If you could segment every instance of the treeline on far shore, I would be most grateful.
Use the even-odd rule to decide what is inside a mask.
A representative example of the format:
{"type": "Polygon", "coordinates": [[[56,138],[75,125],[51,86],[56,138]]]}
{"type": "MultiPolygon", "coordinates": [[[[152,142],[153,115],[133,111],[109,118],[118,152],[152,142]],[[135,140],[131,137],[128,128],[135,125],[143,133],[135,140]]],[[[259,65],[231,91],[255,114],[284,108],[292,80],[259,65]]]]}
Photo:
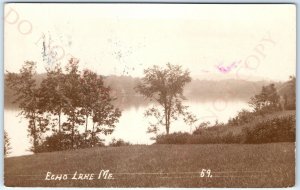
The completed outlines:
{"type": "MultiPolygon", "coordinates": [[[[261,87],[270,83],[270,81],[249,81],[230,79],[215,81],[206,80],[192,79],[193,80],[184,87],[184,93],[185,97],[189,100],[196,101],[213,101],[218,98],[220,98],[220,95],[224,96],[229,99],[236,100],[243,100],[247,101],[252,95],[257,93],[260,91],[261,87]]],[[[110,86],[112,94],[116,97],[116,99],[113,104],[121,109],[125,109],[131,107],[138,107],[144,105],[148,103],[145,98],[135,91],[134,88],[136,86],[141,82],[141,78],[134,77],[128,76],[119,76],[112,75],[108,76],[102,76],[105,85],[110,86]]],[[[14,93],[12,89],[8,88],[6,80],[5,83],[5,87],[4,100],[5,108],[12,109],[17,109],[18,105],[13,103],[13,95],[14,93]]],[[[43,79],[47,78],[47,74],[37,74],[33,76],[36,81],[37,85],[40,85],[43,79]]],[[[284,91],[284,83],[278,82],[274,82],[275,85],[279,90],[278,94],[283,95],[282,91],[284,91]]],[[[4,76],[7,77],[7,74],[4,76]]]]}

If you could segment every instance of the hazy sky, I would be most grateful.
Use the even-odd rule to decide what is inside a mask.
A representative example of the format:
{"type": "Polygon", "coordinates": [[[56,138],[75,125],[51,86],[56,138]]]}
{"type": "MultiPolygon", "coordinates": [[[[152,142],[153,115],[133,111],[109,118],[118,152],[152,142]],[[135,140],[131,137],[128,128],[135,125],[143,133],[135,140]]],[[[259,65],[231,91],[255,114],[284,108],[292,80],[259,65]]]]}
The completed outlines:
{"type": "Polygon", "coordinates": [[[80,61],[82,69],[87,68],[95,71],[100,74],[107,75],[112,74],[121,75],[142,76],[144,69],[154,64],[162,66],[167,63],[178,64],[190,70],[193,77],[212,79],[217,77],[251,79],[255,77],[274,80],[287,80],[289,75],[295,75],[296,69],[296,7],[292,5],[228,5],[164,4],[5,4],[5,28],[4,32],[5,50],[5,70],[17,72],[25,60],[31,60],[38,63],[37,71],[43,73],[47,64],[42,59],[42,33],[48,43],[50,35],[52,40],[50,47],[58,53],[57,58],[62,57],[60,62],[64,65],[71,56],[77,57],[80,61]],[[226,72],[221,72],[220,67],[227,68],[226,72]]]}

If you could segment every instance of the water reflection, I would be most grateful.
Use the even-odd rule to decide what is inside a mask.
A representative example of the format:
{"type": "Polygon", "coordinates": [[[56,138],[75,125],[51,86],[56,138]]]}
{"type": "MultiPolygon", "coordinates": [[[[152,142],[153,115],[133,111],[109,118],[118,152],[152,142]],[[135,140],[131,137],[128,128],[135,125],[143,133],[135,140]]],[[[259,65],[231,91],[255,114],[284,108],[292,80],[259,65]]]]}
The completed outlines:
{"type": "MultiPolygon", "coordinates": [[[[217,120],[220,122],[226,122],[229,118],[234,116],[242,109],[250,109],[245,101],[224,101],[221,99],[219,100],[203,102],[197,101],[186,101],[185,104],[190,106],[189,110],[196,115],[199,120],[194,126],[188,126],[181,120],[175,121],[171,124],[170,133],[177,131],[192,132],[201,122],[208,121],[213,123],[217,120]]],[[[146,133],[148,127],[148,123],[152,119],[144,117],[144,112],[150,105],[143,104],[139,106],[134,106],[123,108],[122,115],[117,125],[113,134],[108,136],[103,136],[107,145],[113,138],[120,138],[135,144],[150,144],[154,142],[149,138],[154,135],[146,133]]],[[[5,109],[4,116],[4,125],[10,139],[12,149],[10,156],[14,156],[30,154],[29,148],[31,144],[27,134],[27,120],[19,116],[17,118],[18,110],[14,109],[5,109]]],[[[163,128],[161,132],[165,132],[163,128]]],[[[67,118],[63,118],[64,121],[67,118]]],[[[90,120],[88,124],[91,124],[90,120]]]]}

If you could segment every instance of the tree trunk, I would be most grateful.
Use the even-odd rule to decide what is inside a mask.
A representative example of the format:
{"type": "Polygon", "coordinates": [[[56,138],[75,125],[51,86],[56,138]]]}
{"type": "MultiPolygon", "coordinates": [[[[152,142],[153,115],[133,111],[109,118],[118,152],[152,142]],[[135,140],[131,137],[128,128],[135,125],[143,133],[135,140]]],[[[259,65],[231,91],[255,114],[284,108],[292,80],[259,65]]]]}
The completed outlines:
{"type": "Polygon", "coordinates": [[[169,134],[170,124],[170,118],[168,114],[167,118],[167,122],[168,120],[167,125],[167,134],[169,134]]]}
{"type": "Polygon", "coordinates": [[[70,127],[72,127],[71,131],[72,129],[71,140],[71,144],[73,150],[74,148],[74,124],[75,126],[74,121],[74,115],[73,117],[72,126],[70,127]]]}
{"type": "Polygon", "coordinates": [[[94,145],[94,127],[95,123],[93,122],[92,135],[92,145],[94,145]]]}
{"type": "Polygon", "coordinates": [[[165,109],[165,120],[166,130],[167,136],[169,133],[169,122],[168,111],[169,110],[165,109]]]}
{"type": "Polygon", "coordinates": [[[71,146],[73,150],[74,147],[74,124],[72,127],[71,141],[71,146]]]}
{"type": "Polygon", "coordinates": [[[169,135],[170,123],[170,114],[171,110],[170,109],[167,111],[168,115],[167,113],[168,117],[167,116],[168,120],[168,126],[167,124],[168,131],[167,129],[169,135]]]}
{"type": "Polygon", "coordinates": [[[58,116],[59,130],[59,135],[61,132],[61,111],[59,111],[58,116]]]}
{"type": "Polygon", "coordinates": [[[37,147],[37,136],[36,132],[37,134],[36,129],[35,119],[35,115],[33,112],[33,115],[31,119],[32,119],[33,125],[33,152],[36,153],[37,147]]]}
{"type": "Polygon", "coordinates": [[[85,134],[85,144],[86,142],[87,138],[86,140],[87,135],[87,131],[88,119],[88,115],[86,115],[86,121],[85,134]]]}
{"type": "Polygon", "coordinates": [[[168,136],[169,134],[169,126],[166,126],[166,130],[168,136]]]}
{"type": "Polygon", "coordinates": [[[165,104],[164,112],[165,116],[165,121],[166,133],[168,136],[169,132],[168,125],[167,113],[166,102],[165,104]]]}
{"type": "Polygon", "coordinates": [[[59,136],[59,147],[60,145],[59,149],[62,150],[63,149],[62,144],[61,129],[61,110],[58,115],[59,130],[58,134],[59,136]]]}

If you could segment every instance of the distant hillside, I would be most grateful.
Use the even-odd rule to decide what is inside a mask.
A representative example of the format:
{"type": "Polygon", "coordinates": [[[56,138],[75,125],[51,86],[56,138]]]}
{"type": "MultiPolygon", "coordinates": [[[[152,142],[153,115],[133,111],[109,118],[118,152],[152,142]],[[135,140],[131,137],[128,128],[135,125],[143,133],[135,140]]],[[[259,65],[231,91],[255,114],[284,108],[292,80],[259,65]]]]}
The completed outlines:
{"type": "Polygon", "coordinates": [[[231,79],[221,80],[217,81],[203,80],[195,79],[185,87],[185,94],[187,98],[191,99],[204,100],[209,100],[222,97],[225,97],[229,99],[237,99],[246,100],[246,101],[252,96],[260,91],[263,85],[266,85],[272,82],[263,81],[259,81],[257,82],[241,80],[231,79]]]}
{"type": "MultiPolygon", "coordinates": [[[[201,101],[208,101],[213,100],[216,98],[225,97],[229,99],[235,100],[236,99],[248,101],[251,96],[258,93],[263,85],[271,84],[271,81],[260,81],[256,82],[240,80],[230,79],[214,81],[207,80],[203,80],[195,79],[190,82],[185,88],[184,93],[187,99],[201,101]]],[[[134,87],[140,83],[140,78],[136,78],[128,76],[106,76],[104,80],[107,86],[108,84],[113,90],[113,95],[118,98],[115,103],[118,107],[123,108],[134,106],[137,107],[143,104],[147,103],[144,98],[135,92],[134,87]]],[[[13,97],[13,92],[5,86],[5,107],[17,107],[14,105],[12,105],[13,97]]],[[[46,74],[38,74],[36,77],[38,85],[46,76],[46,74]]],[[[283,83],[275,83],[276,86],[280,87],[283,83]]]]}

